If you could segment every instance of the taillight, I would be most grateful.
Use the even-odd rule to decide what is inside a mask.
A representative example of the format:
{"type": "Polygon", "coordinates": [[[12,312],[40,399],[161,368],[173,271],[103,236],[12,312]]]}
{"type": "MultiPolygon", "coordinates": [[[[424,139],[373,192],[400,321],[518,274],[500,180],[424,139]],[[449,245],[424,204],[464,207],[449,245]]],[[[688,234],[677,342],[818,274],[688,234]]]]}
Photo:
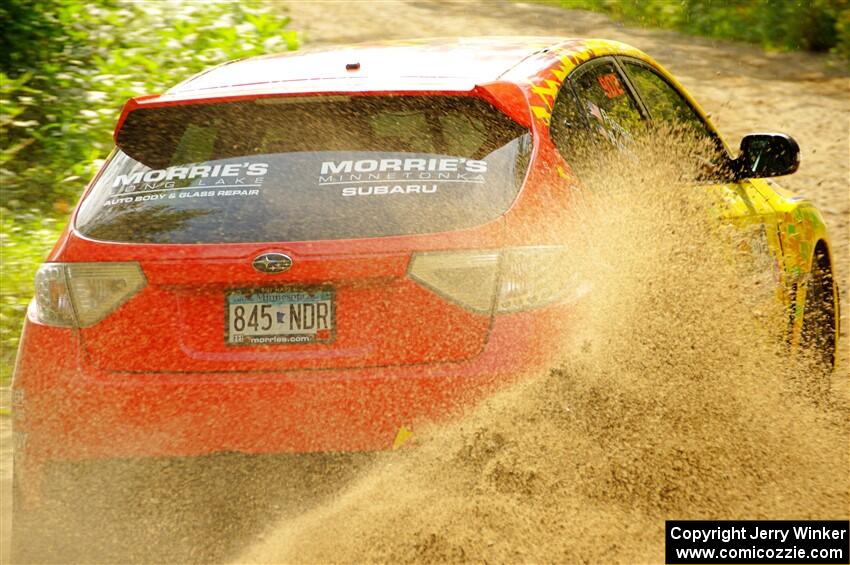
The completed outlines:
{"type": "Polygon", "coordinates": [[[512,247],[504,250],[501,271],[497,312],[502,313],[513,312],[542,307],[566,299],[578,289],[576,273],[570,269],[565,248],[560,246],[512,247]]]}
{"type": "Polygon", "coordinates": [[[34,315],[39,322],[49,325],[65,327],[88,327],[96,324],[128,300],[146,285],[146,280],[139,264],[132,262],[116,262],[114,263],[45,263],[37,270],[35,283],[36,291],[34,305],[34,315]]]}
{"type": "Polygon", "coordinates": [[[38,269],[35,279],[35,298],[34,302],[35,312],[35,318],[42,323],[54,326],[71,327],[76,325],[74,314],[67,286],[64,265],[56,263],[45,263],[38,269]]]}
{"type": "Polygon", "coordinates": [[[414,253],[408,272],[408,276],[445,298],[473,311],[481,313],[506,313],[536,308],[567,299],[586,290],[580,284],[575,273],[569,269],[565,248],[558,246],[510,247],[500,250],[414,253]]]}
{"type": "Polygon", "coordinates": [[[492,312],[497,281],[500,254],[498,250],[465,252],[431,252],[414,254],[408,270],[408,276],[443,297],[475,312],[488,313],[492,312]]]}

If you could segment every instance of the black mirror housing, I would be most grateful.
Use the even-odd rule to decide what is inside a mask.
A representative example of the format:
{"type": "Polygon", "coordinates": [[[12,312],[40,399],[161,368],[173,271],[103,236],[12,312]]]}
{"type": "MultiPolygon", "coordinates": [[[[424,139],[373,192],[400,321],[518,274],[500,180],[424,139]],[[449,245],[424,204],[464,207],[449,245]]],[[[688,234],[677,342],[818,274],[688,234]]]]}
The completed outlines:
{"type": "Polygon", "coordinates": [[[760,178],[781,176],[791,174],[798,169],[800,160],[799,153],[799,145],[791,136],[780,133],[755,133],[746,135],[742,140],[740,147],[740,154],[735,161],[736,174],[738,178],[760,178]]]}

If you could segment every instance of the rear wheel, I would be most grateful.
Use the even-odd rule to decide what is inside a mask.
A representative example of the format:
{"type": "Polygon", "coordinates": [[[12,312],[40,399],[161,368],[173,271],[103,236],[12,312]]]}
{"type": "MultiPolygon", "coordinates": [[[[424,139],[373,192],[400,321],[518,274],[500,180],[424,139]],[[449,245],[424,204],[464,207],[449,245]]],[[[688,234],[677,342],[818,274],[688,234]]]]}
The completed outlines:
{"type": "Polygon", "coordinates": [[[811,365],[811,371],[817,382],[813,383],[820,392],[828,390],[828,377],[833,371],[836,361],[836,349],[837,300],[832,271],[828,254],[824,246],[820,244],[816,248],[809,279],[806,288],[805,308],[801,338],[801,346],[804,354],[811,365]]]}
{"type": "Polygon", "coordinates": [[[44,531],[41,526],[47,522],[48,515],[33,504],[31,500],[26,499],[22,482],[20,465],[13,458],[13,470],[11,496],[12,513],[11,518],[11,532],[10,555],[11,563],[19,563],[42,562],[46,560],[42,552],[44,544],[44,531]]]}
{"type": "Polygon", "coordinates": [[[25,548],[25,541],[30,528],[30,522],[29,517],[24,511],[21,502],[21,495],[19,481],[16,481],[13,474],[12,487],[11,546],[10,557],[12,563],[18,563],[27,562],[28,558],[25,548]]]}

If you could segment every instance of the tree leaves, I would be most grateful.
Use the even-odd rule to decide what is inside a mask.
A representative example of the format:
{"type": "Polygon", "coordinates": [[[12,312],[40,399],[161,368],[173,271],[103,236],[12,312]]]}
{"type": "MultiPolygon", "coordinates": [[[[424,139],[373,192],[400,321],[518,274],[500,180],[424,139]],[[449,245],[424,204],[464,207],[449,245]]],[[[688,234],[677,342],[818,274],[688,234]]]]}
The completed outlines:
{"type": "Polygon", "coordinates": [[[111,149],[113,125],[126,99],[143,94],[162,91],[208,67],[232,59],[265,53],[270,46],[277,51],[297,48],[296,33],[285,28],[290,21],[255,2],[174,2],[136,3],[111,0],[8,0],[0,10],[4,31],[3,47],[8,48],[0,60],[2,91],[0,131],[5,139],[0,159],[5,168],[0,206],[50,209],[52,201],[58,197],[73,201],[95,171],[92,160],[105,157],[111,149]],[[81,176],[79,183],[60,183],[71,169],[81,176]]]}

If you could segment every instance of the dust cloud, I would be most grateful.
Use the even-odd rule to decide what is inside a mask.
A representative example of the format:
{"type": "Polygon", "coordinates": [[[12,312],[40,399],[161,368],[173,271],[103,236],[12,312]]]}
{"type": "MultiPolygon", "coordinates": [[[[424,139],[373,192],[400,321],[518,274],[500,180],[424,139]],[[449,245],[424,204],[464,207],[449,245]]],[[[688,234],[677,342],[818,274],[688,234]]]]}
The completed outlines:
{"type": "Polygon", "coordinates": [[[575,218],[566,226],[536,226],[530,229],[557,230],[569,253],[561,269],[590,288],[563,332],[569,354],[551,361],[552,368],[497,393],[452,424],[417,431],[415,448],[379,455],[346,486],[313,507],[270,525],[254,545],[233,561],[240,563],[392,562],[663,562],[664,519],[822,519],[846,517],[848,510],[848,407],[812,393],[823,376],[804,356],[790,356],[781,331],[784,313],[774,305],[772,282],[762,275],[746,231],[732,230],[729,221],[712,221],[724,208],[721,191],[687,181],[705,169],[694,148],[669,135],[665,144],[636,143],[630,150],[635,159],[610,160],[581,172],[593,195],[576,203],[575,218]]]}

